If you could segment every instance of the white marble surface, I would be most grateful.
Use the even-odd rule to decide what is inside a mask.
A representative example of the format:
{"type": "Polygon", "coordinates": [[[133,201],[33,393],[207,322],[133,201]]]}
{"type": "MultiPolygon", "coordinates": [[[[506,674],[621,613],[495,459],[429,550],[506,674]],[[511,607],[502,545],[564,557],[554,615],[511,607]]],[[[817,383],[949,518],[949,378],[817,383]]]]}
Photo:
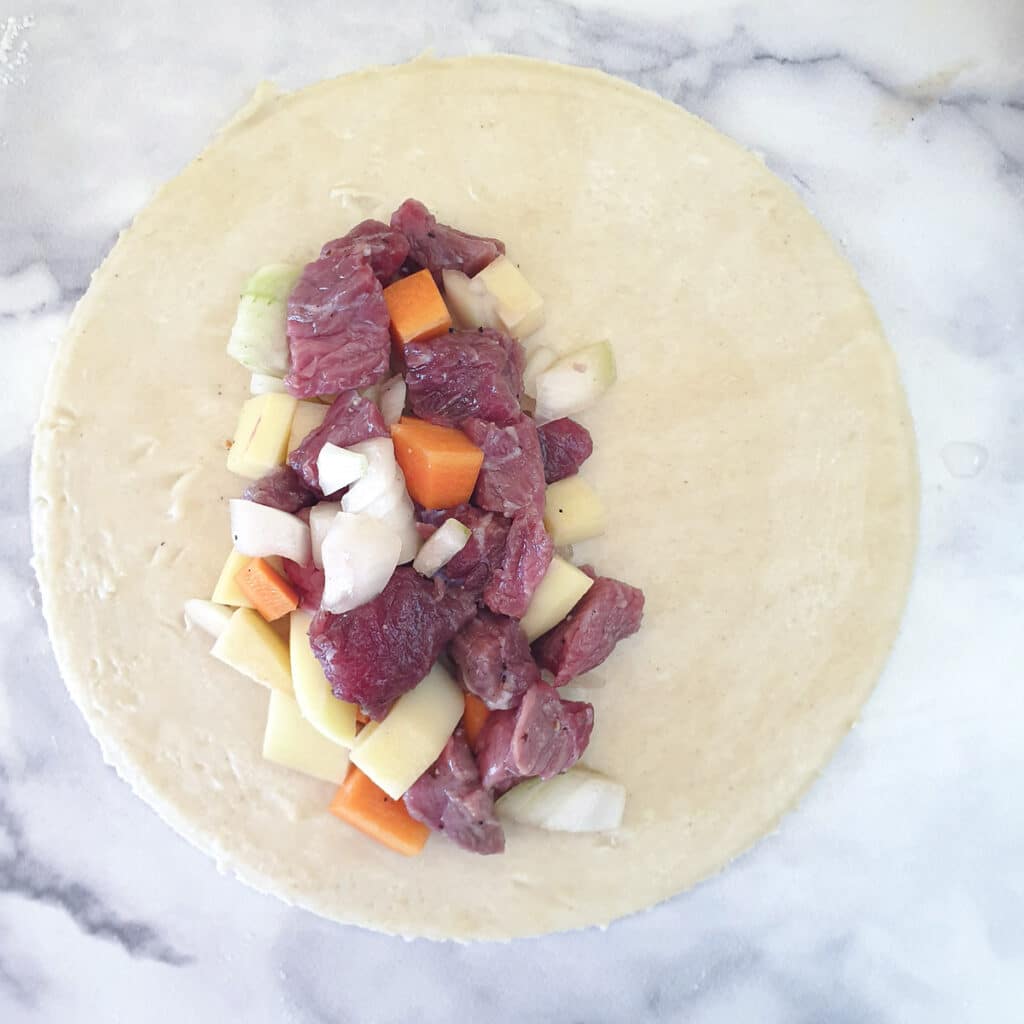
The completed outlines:
{"type": "Polygon", "coordinates": [[[1019,641],[1024,582],[1024,9],[1019,0],[973,2],[692,4],[614,0],[614,12],[559,3],[438,2],[147,2],[7,0],[0,12],[0,469],[0,1021],[348,1021],[469,1020],[763,1022],[995,1022],[1024,1020],[1024,654],[1019,641]],[[903,635],[862,721],[796,814],[726,873],[662,907],[610,929],[498,947],[407,943],[327,923],[244,889],[174,835],[108,770],[60,682],[44,633],[31,572],[27,504],[30,430],[55,341],[90,272],[156,185],[180,169],[263,76],[291,87],[366,64],[406,58],[429,46],[441,53],[510,51],[599,66],[662,92],[767,156],[847,249],[876,303],[901,362],[919,435],[923,498],[920,561],[903,635]]]}

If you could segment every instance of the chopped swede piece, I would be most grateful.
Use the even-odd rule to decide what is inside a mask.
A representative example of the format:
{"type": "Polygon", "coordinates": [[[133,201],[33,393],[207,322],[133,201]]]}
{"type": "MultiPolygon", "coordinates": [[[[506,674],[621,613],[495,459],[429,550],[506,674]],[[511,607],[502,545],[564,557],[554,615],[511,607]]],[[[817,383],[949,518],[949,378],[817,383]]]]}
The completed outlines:
{"type": "Polygon", "coordinates": [[[262,750],[263,758],[285,767],[324,781],[339,784],[343,781],[348,770],[349,757],[347,749],[322,735],[303,717],[295,700],[285,694],[275,691],[271,693],[262,750]]]}
{"type": "Polygon", "coordinates": [[[557,359],[557,355],[555,351],[545,345],[537,345],[527,358],[523,373],[523,393],[532,398],[536,398],[536,380],[538,375],[549,369],[557,359]]]}
{"type": "Polygon", "coordinates": [[[311,400],[309,401],[298,401],[295,411],[287,444],[287,452],[291,452],[299,446],[309,433],[321,426],[330,407],[317,401],[311,400]]]}
{"type": "Polygon", "coordinates": [[[250,382],[250,392],[253,396],[262,394],[275,393],[287,394],[283,379],[272,375],[257,373],[253,373],[250,382]]]}
{"type": "Polygon", "coordinates": [[[431,577],[435,574],[466,546],[471,536],[471,530],[455,518],[448,518],[426,541],[413,562],[413,568],[424,576],[431,577]]]}
{"type": "Polygon", "coordinates": [[[190,599],[185,602],[184,611],[186,622],[190,628],[194,627],[202,630],[215,638],[220,636],[234,612],[233,608],[210,601],[198,599],[190,599]]]}
{"type": "Polygon", "coordinates": [[[374,438],[351,446],[349,450],[363,455],[368,461],[366,472],[349,490],[342,498],[342,507],[345,512],[352,513],[362,512],[376,500],[396,486],[396,478],[398,467],[395,459],[393,443],[390,438],[374,438]]]}
{"type": "Polygon", "coordinates": [[[551,484],[546,488],[545,499],[544,526],[556,546],[560,547],[573,544],[596,537],[604,533],[606,526],[605,510],[602,501],[590,485],[581,476],[573,475],[551,484]]]}
{"type": "Polygon", "coordinates": [[[500,330],[501,324],[497,315],[496,302],[483,283],[477,278],[471,279],[461,271],[445,269],[441,271],[446,305],[461,328],[488,327],[500,330]]]}
{"type": "Polygon", "coordinates": [[[319,662],[311,650],[308,635],[312,616],[300,610],[291,613],[289,645],[292,680],[296,700],[303,717],[321,734],[330,740],[347,748],[352,746],[356,736],[357,712],[356,706],[336,698],[319,662]]]}
{"type": "Polygon", "coordinates": [[[287,298],[301,271],[300,267],[287,264],[273,264],[261,268],[249,279],[241,296],[227,347],[227,353],[252,372],[282,377],[289,373],[290,357],[286,332],[287,318],[287,298]]]}
{"type": "Polygon", "coordinates": [[[593,580],[578,568],[556,555],[553,559],[544,577],[534,593],[526,613],[519,624],[531,643],[563,620],[593,584],[593,580]]]}
{"type": "Polygon", "coordinates": [[[243,404],[232,445],[227,458],[227,467],[231,472],[256,480],[284,463],[288,450],[287,446],[297,402],[294,397],[285,394],[269,393],[250,398],[243,404]]]}
{"type": "Polygon", "coordinates": [[[616,379],[616,367],[613,353],[609,342],[600,342],[580,349],[563,357],[535,378],[536,418],[540,423],[575,414],[589,407],[600,398],[616,379]]]}
{"type": "Polygon", "coordinates": [[[626,787],[582,766],[577,766],[548,780],[530,779],[517,785],[498,800],[495,806],[498,815],[505,819],[547,830],[582,833],[614,830],[621,825],[626,798],[626,787]]]}
{"type": "Polygon", "coordinates": [[[304,565],[311,560],[311,545],[309,526],[296,516],[286,512],[243,499],[231,499],[229,503],[232,536],[235,549],[242,554],[254,557],[278,555],[304,565]]]}
{"type": "Polygon", "coordinates": [[[319,569],[323,568],[321,551],[323,540],[327,533],[337,514],[342,510],[340,502],[325,502],[318,503],[310,510],[309,523],[311,537],[312,559],[314,566],[319,569]]]}
{"type": "Polygon", "coordinates": [[[473,278],[472,285],[481,284],[493,298],[497,316],[505,331],[516,338],[524,338],[535,332],[544,322],[544,308],[543,299],[530,284],[516,265],[506,255],[500,255],[473,278]]]}
{"type": "Polygon", "coordinates": [[[384,720],[367,724],[360,733],[351,751],[351,761],[392,799],[398,800],[437,758],[452,734],[464,712],[464,700],[462,691],[447,672],[436,663],[427,676],[395,703],[384,720]]]}
{"type": "Polygon", "coordinates": [[[211,655],[258,683],[292,696],[292,686],[288,645],[273,627],[268,623],[254,609],[238,608],[212,647],[211,655]]]}
{"type": "Polygon", "coordinates": [[[340,447],[329,442],[323,445],[317,459],[317,466],[319,485],[324,494],[333,494],[352,484],[359,479],[367,472],[369,463],[366,455],[340,447]]]}
{"type": "Polygon", "coordinates": [[[389,427],[400,419],[404,411],[406,401],[407,389],[405,381],[401,375],[396,375],[381,385],[379,406],[384,423],[389,427]]]}
{"type": "Polygon", "coordinates": [[[338,614],[351,610],[373,599],[383,590],[398,564],[402,546],[401,538],[393,529],[369,516],[352,514],[343,511],[336,516],[323,541],[321,551],[325,581],[322,607],[326,610],[338,614]]]}

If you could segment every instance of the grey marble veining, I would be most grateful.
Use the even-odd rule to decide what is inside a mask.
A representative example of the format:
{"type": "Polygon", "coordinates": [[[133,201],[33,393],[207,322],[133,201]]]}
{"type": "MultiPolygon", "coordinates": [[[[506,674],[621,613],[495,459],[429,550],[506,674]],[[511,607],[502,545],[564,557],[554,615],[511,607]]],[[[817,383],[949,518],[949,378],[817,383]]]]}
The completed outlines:
{"type": "Polygon", "coordinates": [[[0,349],[5,365],[0,410],[0,816],[0,1021],[379,1021],[436,1020],[636,1022],[1010,1022],[1024,1018],[1024,718],[1019,616],[1024,596],[1024,101],[1024,8],[1015,0],[887,4],[691,2],[609,0],[604,8],[555,3],[440,2],[369,2],[209,4],[15,1],[0,13],[0,349]],[[243,888],[169,831],[108,769],[62,686],[46,641],[31,571],[27,507],[30,430],[57,337],[99,260],[157,185],[184,165],[263,77],[291,87],[368,64],[403,60],[429,47],[440,53],[510,51],[600,67],[663,93],[765,155],[845,248],[876,304],[903,370],[918,433],[923,499],[919,564],[905,627],[865,717],[799,809],[749,855],[693,892],[610,928],[498,947],[408,943],[333,925],[243,888]]]}

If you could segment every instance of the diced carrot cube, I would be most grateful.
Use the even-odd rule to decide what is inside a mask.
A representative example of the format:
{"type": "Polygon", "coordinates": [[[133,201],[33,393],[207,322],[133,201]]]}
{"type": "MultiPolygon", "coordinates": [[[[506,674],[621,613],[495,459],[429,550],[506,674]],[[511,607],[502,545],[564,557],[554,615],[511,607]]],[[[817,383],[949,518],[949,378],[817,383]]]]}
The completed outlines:
{"type": "Polygon", "coordinates": [[[389,312],[391,333],[394,340],[400,346],[412,341],[428,340],[446,332],[452,324],[451,318],[442,296],[429,270],[423,270],[399,280],[385,288],[383,294],[389,312]]]}
{"type": "Polygon", "coordinates": [[[466,693],[464,698],[465,702],[465,708],[462,723],[467,740],[471,748],[475,751],[478,737],[490,713],[486,705],[480,698],[473,694],[466,693]]]}
{"type": "Polygon", "coordinates": [[[235,581],[242,593],[266,621],[271,622],[281,618],[297,608],[299,603],[298,594],[284,578],[262,558],[250,558],[235,576],[235,581]]]}
{"type": "Polygon", "coordinates": [[[437,425],[409,417],[402,417],[391,429],[396,458],[404,474],[409,494],[423,507],[431,509],[449,508],[469,500],[473,492],[484,458],[484,452],[472,443],[465,434],[455,428],[437,425]]]}
{"type": "Polygon", "coordinates": [[[414,856],[422,851],[431,831],[428,827],[412,818],[402,800],[394,801],[355,766],[350,766],[348,774],[329,805],[329,812],[351,825],[369,837],[406,856],[414,856]]]}

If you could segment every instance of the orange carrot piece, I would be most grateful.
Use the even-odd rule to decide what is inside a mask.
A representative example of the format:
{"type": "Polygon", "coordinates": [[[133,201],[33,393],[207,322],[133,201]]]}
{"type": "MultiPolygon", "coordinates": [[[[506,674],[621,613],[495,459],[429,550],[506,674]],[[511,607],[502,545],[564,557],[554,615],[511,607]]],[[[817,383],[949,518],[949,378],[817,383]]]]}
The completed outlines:
{"type": "Polygon", "coordinates": [[[489,715],[490,711],[481,699],[475,695],[466,693],[464,697],[465,708],[462,723],[467,740],[471,748],[475,751],[478,737],[489,715]]]}
{"type": "Polygon", "coordinates": [[[329,806],[329,812],[351,825],[369,837],[406,856],[414,856],[421,852],[431,831],[428,827],[412,818],[402,800],[394,801],[355,766],[350,766],[348,773],[329,806]]]}
{"type": "Polygon", "coordinates": [[[356,715],[356,720],[359,724],[363,725],[368,724],[370,720],[368,716],[364,714],[361,710],[357,710],[356,715]]]}
{"type": "Polygon", "coordinates": [[[404,474],[409,494],[422,506],[429,509],[445,509],[470,500],[484,457],[483,451],[477,447],[458,429],[432,424],[425,421],[403,416],[391,429],[396,458],[404,474]]]}
{"type": "Polygon", "coordinates": [[[249,560],[236,575],[235,581],[243,594],[266,621],[272,622],[283,617],[298,607],[299,599],[297,592],[277,571],[262,558],[257,557],[249,560]]]}
{"type": "Polygon", "coordinates": [[[428,340],[446,332],[452,323],[450,315],[442,296],[429,270],[424,269],[408,277],[398,280],[384,289],[383,293],[390,317],[390,327],[393,340],[400,346],[415,340],[428,340]]]}

